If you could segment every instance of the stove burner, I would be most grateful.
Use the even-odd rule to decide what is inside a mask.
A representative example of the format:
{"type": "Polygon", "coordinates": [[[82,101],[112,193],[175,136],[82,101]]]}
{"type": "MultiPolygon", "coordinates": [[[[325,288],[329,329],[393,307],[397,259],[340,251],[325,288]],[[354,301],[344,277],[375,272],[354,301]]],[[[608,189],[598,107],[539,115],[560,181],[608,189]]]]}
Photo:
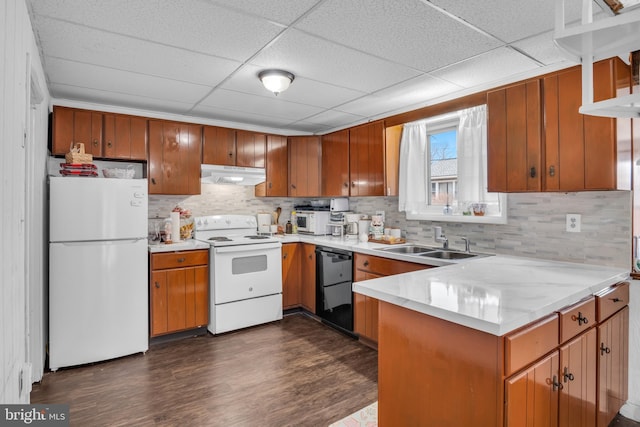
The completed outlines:
{"type": "Polygon", "coordinates": [[[245,238],[250,239],[257,239],[255,240],[262,239],[269,239],[269,236],[259,235],[248,235],[250,236],[245,236],[245,238]]]}
{"type": "Polygon", "coordinates": [[[211,237],[207,240],[214,241],[231,241],[233,240],[225,236],[213,236],[215,237],[211,237]]]}

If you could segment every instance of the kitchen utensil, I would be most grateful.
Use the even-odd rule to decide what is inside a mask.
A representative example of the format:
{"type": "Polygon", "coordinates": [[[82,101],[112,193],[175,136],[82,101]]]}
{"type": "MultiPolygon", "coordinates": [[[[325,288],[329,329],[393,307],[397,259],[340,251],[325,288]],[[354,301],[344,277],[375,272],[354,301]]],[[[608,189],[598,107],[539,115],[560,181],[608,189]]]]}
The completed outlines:
{"type": "Polygon", "coordinates": [[[278,224],[279,224],[279,219],[282,211],[281,207],[277,207],[276,210],[276,214],[275,223],[278,224]]]}

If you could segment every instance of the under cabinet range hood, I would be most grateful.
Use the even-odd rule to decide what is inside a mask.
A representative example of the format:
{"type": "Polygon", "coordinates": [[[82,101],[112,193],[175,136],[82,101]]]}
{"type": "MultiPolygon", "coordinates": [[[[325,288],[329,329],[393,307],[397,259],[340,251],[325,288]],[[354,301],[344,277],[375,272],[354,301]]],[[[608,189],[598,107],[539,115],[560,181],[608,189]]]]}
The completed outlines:
{"type": "Polygon", "coordinates": [[[255,168],[217,165],[201,164],[201,183],[223,184],[253,186],[261,183],[266,180],[266,173],[264,168],[255,168]]]}

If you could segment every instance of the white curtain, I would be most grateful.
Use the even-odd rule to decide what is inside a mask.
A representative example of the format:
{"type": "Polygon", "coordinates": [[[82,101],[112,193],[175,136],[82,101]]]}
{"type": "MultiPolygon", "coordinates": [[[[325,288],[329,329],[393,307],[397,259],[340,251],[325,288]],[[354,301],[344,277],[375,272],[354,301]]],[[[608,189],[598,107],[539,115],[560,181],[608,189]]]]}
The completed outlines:
{"type": "Polygon", "coordinates": [[[429,199],[429,190],[426,186],[429,174],[430,166],[428,161],[429,157],[427,151],[427,124],[424,122],[420,123],[412,123],[404,125],[400,146],[399,173],[399,211],[414,212],[418,212],[424,209],[429,199]]]}
{"type": "Polygon", "coordinates": [[[486,105],[460,110],[457,143],[458,164],[457,168],[458,180],[458,201],[462,203],[495,201],[487,199],[487,156],[486,105]]]}

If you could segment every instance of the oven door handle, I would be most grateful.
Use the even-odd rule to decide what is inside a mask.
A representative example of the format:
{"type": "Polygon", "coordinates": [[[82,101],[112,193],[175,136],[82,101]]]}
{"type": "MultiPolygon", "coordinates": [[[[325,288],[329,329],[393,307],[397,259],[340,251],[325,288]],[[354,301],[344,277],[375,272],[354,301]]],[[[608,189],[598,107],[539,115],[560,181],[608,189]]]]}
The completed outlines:
{"type": "Polygon", "coordinates": [[[215,253],[221,253],[219,254],[228,253],[232,253],[254,251],[262,251],[272,249],[280,249],[282,245],[280,242],[274,242],[272,243],[265,243],[255,244],[239,245],[216,247],[214,249],[215,253]]]}

